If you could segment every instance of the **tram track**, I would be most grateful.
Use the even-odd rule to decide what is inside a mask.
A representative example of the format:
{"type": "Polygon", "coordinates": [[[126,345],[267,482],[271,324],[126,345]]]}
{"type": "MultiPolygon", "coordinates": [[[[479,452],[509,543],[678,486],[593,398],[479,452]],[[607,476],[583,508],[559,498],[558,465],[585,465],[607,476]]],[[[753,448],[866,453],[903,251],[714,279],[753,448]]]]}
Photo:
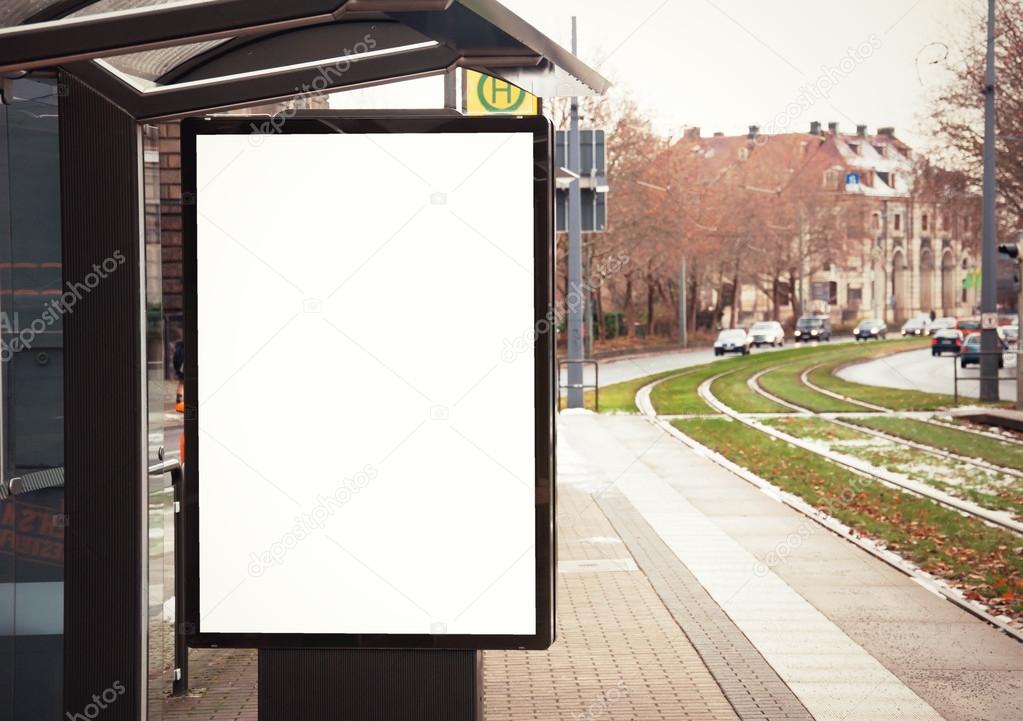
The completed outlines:
{"type": "MultiPolygon", "coordinates": [[[[1023,632],[1010,623],[1002,616],[995,616],[981,603],[969,599],[959,590],[944,580],[924,571],[913,563],[842,523],[834,517],[810,504],[798,496],[779,487],[696,440],[674,426],[667,417],[659,416],[650,399],[653,387],[670,379],[665,378],[650,383],[639,389],[635,398],[636,406],[647,420],[697,453],[711,460],[756,487],[769,496],[789,507],[888,565],[911,578],[924,587],[1018,641],[1023,643],[1023,632]]],[[[770,428],[732,409],[717,399],[710,391],[712,383],[733,370],[707,378],[696,390],[704,402],[720,414],[819,455],[824,455],[816,448],[809,447],[800,440],[770,428]]],[[[856,473],[871,477],[889,487],[896,487],[911,493],[927,496],[898,483],[892,483],[871,473],[840,463],[856,473]]],[[[1002,523],[976,516],[982,521],[1023,535],[1023,524],[1014,523],[1018,528],[1007,527],[1002,523]]],[[[931,497],[934,502],[948,506],[966,515],[976,515],[957,506],[962,504],[949,496],[950,504],[931,497]]],[[[751,381],[771,369],[766,369],[752,376],[751,381]]],[[[782,418],[784,414],[766,414],[782,418]]]]}

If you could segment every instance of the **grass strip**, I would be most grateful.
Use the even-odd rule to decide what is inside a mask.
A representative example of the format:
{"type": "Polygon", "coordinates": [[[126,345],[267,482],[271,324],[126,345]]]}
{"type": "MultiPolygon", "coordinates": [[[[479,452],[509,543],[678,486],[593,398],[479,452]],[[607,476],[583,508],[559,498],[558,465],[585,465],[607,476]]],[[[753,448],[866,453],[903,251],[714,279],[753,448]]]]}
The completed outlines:
{"type": "MultiPolygon", "coordinates": [[[[640,388],[647,384],[666,377],[688,371],[684,368],[662,372],[601,387],[599,395],[600,413],[618,413],[635,414],[639,412],[635,404],[635,397],[640,388]]],[[[584,408],[594,410],[596,398],[593,390],[585,390],[584,395],[584,408]]],[[[567,406],[567,398],[562,396],[559,407],[563,409],[567,406]]]]}
{"type": "Polygon", "coordinates": [[[800,418],[796,419],[769,419],[768,424],[790,434],[822,442],[834,451],[859,458],[878,468],[889,471],[991,510],[1008,512],[1018,520],[1023,516],[1023,481],[1000,472],[977,467],[967,462],[947,458],[905,445],[898,440],[888,440],[820,418],[800,418]]]}
{"type": "Polygon", "coordinates": [[[661,383],[652,390],[651,401],[657,414],[712,414],[717,412],[701,399],[696,389],[707,379],[734,366],[738,361],[730,358],[729,360],[695,366],[680,377],[661,383]]]}
{"type": "Polygon", "coordinates": [[[872,479],[858,475],[811,452],[794,447],[738,422],[713,419],[677,419],[672,423],[683,432],[781,488],[793,494],[859,532],[874,538],[928,572],[945,579],[965,592],[968,597],[986,602],[994,613],[1023,618],[1023,555],[1016,550],[1021,546],[1019,537],[1005,530],[991,527],[975,518],[966,516],[924,498],[888,487],[872,479]]]}
{"type": "MultiPolygon", "coordinates": [[[[831,359],[809,373],[807,378],[817,386],[852,399],[862,401],[893,410],[904,411],[915,411],[936,410],[953,406],[954,398],[950,395],[861,384],[845,380],[834,374],[840,367],[849,363],[849,357],[831,359]]],[[[926,341],[914,339],[882,342],[864,346],[864,352],[859,357],[864,361],[871,360],[895,353],[921,348],[926,345],[926,341]]]]}
{"type": "Polygon", "coordinates": [[[940,426],[915,419],[892,417],[862,417],[847,419],[850,423],[886,433],[890,435],[930,446],[968,458],[977,458],[999,466],[1023,471],[1023,446],[968,432],[949,427],[940,426]]]}
{"type": "Polygon", "coordinates": [[[759,380],[762,388],[770,393],[801,407],[817,412],[852,412],[865,410],[861,406],[820,393],[804,384],[801,377],[804,371],[820,360],[814,359],[809,362],[805,360],[782,366],[763,375],[759,380]]]}

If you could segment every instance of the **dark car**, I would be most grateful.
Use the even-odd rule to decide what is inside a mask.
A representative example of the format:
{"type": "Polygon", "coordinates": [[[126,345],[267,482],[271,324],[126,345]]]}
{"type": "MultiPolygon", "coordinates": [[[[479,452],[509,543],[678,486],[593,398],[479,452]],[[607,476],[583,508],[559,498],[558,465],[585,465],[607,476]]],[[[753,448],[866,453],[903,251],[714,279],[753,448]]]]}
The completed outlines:
{"type": "Polygon", "coordinates": [[[797,342],[804,341],[831,341],[831,323],[829,318],[821,316],[803,316],[798,319],[794,333],[794,337],[797,342]]]}
{"type": "Polygon", "coordinates": [[[958,355],[963,344],[963,335],[961,331],[954,329],[943,329],[937,331],[933,336],[931,344],[932,356],[940,356],[948,351],[958,355]]]}
{"type": "Polygon", "coordinates": [[[887,328],[885,321],[878,319],[865,319],[859,324],[854,332],[854,336],[857,341],[873,339],[882,339],[886,338],[887,328]]]}
{"type": "MultiPolygon", "coordinates": [[[[981,358],[981,333],[970,333],[965,339],[959,353],[961,367],[966,368],[970,364],[980,364],[981,358]]],[[[1008,346],[1004,339],[999,334],[998,339],[999,346],[1002,351],[1008,350],[1008,346]]],[[[998,368],[1004,368],[1004,356],[999,354],[998,361],[998,368]]]]}

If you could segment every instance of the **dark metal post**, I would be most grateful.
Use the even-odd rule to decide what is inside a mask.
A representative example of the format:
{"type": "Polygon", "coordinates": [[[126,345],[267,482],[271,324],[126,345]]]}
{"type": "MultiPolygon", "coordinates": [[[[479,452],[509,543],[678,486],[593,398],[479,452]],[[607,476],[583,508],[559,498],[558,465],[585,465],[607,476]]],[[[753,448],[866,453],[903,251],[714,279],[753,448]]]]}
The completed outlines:
{"type": "Polygon", "coordinates": [[[187,627],[183,625],[186,617],[184,606],[186,595],[185,585],[186,579],[184,545],[183,541],[185,537],[184,515],[181,510],[184,497],[183,486],[183,475],[180,465],[171,470],[174,504],[174,565],[175,623],[174,646],[175,665],[172,686],[172,695],[178,697],[186,695],[188,690],[188,662],[187,627]]]}
{"type": "MultiPolygon", "coordinates": [[[[995,167],[995,0],[988,0],[988,11],[985,84],[983,88],[985,120],[983,161],[982,238],[982,287],[981,308],[982,317],[997,313],[997,271],[995,194],[996,190],[995,167]]],[[[981,364],[980,400],[986,402],[997,401],[999,397],[998,370],[998,357],[995,353],[999,346],[997,327],[986,321],[981,331],[981,364]]]]}
{"type": "MultiPolygon", "coordinates": [[[[584,407],[583,374],[583,340],[582,336],[583,324],[584,289],[582,285],[581,230],[581,193],[579,177],[581,167],[580,160],[581,153],[579,127],[578,98],[572,96],[568,151],[568,170],[577,175],[570,184],[568,202],[568,230],[569,240],[567,298],[567,348],[569,364],[567,370],[568,392],[567,407],[580,408],[584,407]]],[[[572,16],[572,52],[577,53],[576,19],[572,16]]]]}

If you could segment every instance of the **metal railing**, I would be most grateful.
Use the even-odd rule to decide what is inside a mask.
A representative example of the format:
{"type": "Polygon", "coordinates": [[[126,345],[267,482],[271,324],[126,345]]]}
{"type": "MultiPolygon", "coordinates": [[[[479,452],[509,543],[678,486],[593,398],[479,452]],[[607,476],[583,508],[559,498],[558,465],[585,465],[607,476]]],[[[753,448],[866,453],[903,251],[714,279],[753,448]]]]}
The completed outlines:
{"type": "Polygon", "coordinates": [[[186,695],[188,688],[188,649],[184,626],[185,580],[183,540],[184,536],[184,516],[182,512],[183,490],[183,470],[180,461],[176,459],[168,459],[149,467],[148,472],[151,477],[170,473],[173,492],[174,514],[174,651],[174,676],[172,684],[172,695],[178,697],[186,695]]]}
{"type": "Polygon", "coordinates": [[[1017,380],[1017,366],[1020,361],[1021,351],[1017,349],[1012,349],[989,351],[966,351],[962,349],[952,357],[953,362],[954,400],[955,405],[959,405],[959,383],[964,382],[980,382],[986,380],[993,380],[997,382],[1017,380]],[[978,363],[978,375],[962,376],[961,363],[963,355],[980,359],[984,356],[996,355],[1003,359],[1014,357],[1016,362],[1011,366],[1003,360],[1002,367],[1012,368],[1012,375],[1003,375],[997,372],[995,376],[983,375],[982,363],[978,363]]]}
{"type": "Polygon", "coordinates": [[[591,359],[572,360],[566,359],[558,360],[558,396],[560,405],[561,387],[560,379],[562,366],[566,367],[571,364],[592,364],[594,371],[594,380],[593,384],[578,383],[579,384],[570,384],[566,383],[564,387],[570,389],[582,389],[585,393],[585,390],[592,389],[594,392],[595,405],[594,410],[599,413],[599,366],[598,361],[591,359]]]}

